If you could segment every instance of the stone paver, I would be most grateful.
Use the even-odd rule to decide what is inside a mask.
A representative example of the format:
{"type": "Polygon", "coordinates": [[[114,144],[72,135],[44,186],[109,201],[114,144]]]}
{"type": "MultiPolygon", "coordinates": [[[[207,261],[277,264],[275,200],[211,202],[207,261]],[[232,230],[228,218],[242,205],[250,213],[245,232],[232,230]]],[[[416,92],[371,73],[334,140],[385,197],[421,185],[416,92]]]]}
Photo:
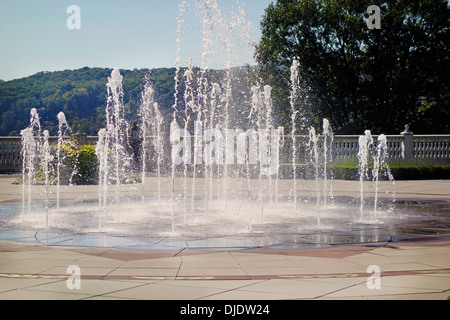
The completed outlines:
{"type": "MultiPolygon", "coordinates": [[[[387,242],[376,246],[354,245],[318,246],[271,246],[259,248],[240,248],[207,250],[197,247],[168,250],[123,250],[119,247],[84,247],[60,245],[56,246],[39,244],[27,233],[7,239],[0,240],[0,300],[33,299],[71,300],[86,299],[106,299],[223,300],[227,299],[244,300],[306,299],[420,299],[445,300],[450,294],[450,238],[447,233],[416,239],[412,241],[387,242]],[[72,274],[67,272],[67,267],[72,265],[80,266],[80,289],[69,289],[67,281],[72,274]],[[367,280],[375,275],[367,270],[373,264],[380,268],[379,288],[370,289],[367,280]]],[[[411,199],[449,199],[450,181],[445,181],[396,182],[396,195],[411,199]]],[[[0,193],[0,202],[16,201],[20,198],[14,188],[10,190],[6,179],[0,178],[0,190],[8,191],[0,193]]],[[[355,184],[343,181],[338,183],[341,194],[354,192],[355,184]]],[[[86,198],[92,190],[80,188],[81,196],[86,198]]]]}
{"type": "Polygon", "coordinates": [[[11,245],[10,251],[5,251],[10,242],[1,241],[2,251],[0,255],[0,299],[99,299],[103,298],[128,299],[319,299],[348,298],[352,299],[403,298],[425,297],[432,299],[445,299],[450,293],[450,241],[434,242],[431,246],[424,242],[417,246],[386,246],[344,257],[328,257],[328,249],[321,249],[321,256],[310,257],[305,249],[306,256],[297,255],[251,253],[250,249],[242,252],[208,252],[185,256],[181,255],[165,258],[129,260],[124,251],[125,260],[121,260],[120,251],[115,250],[116,259],[101,257],[105,252],[115,249],[99,249],[91,248],[84,253],[80,248],[56,248],[39,245],[11,245]],[[81,289],[69,289],[66,282],[70,275],[67,271],[68,265],[79,265],[81,272],[81,289]],[[381,274],[380,289],[370,290],[365,283],[372,273],[367,273],[367,267],[374,264],[379,265],[381,274]]]}

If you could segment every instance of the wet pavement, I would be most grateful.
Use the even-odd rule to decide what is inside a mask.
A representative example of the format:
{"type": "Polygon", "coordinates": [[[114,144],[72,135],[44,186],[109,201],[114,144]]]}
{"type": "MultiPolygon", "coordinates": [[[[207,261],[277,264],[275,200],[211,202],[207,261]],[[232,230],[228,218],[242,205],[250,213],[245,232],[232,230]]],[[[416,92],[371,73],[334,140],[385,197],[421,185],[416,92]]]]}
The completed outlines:
{"type": "MultiPolygon", "coordinates": [[[[19,230],[0,226],[0,300],[31,299],[103,299],[226,300],[333,299],[422,299],[445,300],[450,294],[450,228],[449,219],[450,181],[396,181],[398,207],[405,207],[416,218],[380,227],[309,231],[298,234],[261,234],[188,238],[115,236],[104,233],[65,233],[60,230],[19,230]],[[73,288],[69,282],[72,273],[68,266],[79,266],[81,287],[73,288]]],[[[4,178],[0,178],[2,192],[0,210],[8,203],[16,203],[20,197],[20,186],[10,187],[4,178]]],[[[343,186],[340,196],[350,196],[357,187],[347,182],[335,181],[343,186]]],[[[92,193],[89,188],[79,189],[87,194],[92,193]]]]}

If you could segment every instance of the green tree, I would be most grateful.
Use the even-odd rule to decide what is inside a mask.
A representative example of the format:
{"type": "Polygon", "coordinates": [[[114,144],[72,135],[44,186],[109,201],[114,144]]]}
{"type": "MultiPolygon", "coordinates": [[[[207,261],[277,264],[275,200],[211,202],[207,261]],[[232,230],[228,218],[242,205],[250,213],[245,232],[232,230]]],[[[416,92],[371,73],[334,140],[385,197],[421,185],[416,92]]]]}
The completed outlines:
{"type": "Polygon", "coordinates": [[[261,76],[274,87],[274,97],[281,122],[288,127],[290,119],[289,94],[289,69],[294,59],[298,59],[301,65],[301,82],[304,107],[312,123],[318,125],[324,117],[329,118],[336,132],[343,134],[358,134],[368,128],[377,133],[399,133],[408,122],[415,133],[436,132],[447,133],[449,129],[448,120],[450,113],[449,76],[449,50],[450,12],[445,0],[391,0],[379,2],[381,17],[381,29],[369,29],[366,22],[369,16],[366,10],[374,1],[348,0],[278,0],[267,8],[261,24],[262,38],[257,47],[256,56],[259,63],[261,76]]]}

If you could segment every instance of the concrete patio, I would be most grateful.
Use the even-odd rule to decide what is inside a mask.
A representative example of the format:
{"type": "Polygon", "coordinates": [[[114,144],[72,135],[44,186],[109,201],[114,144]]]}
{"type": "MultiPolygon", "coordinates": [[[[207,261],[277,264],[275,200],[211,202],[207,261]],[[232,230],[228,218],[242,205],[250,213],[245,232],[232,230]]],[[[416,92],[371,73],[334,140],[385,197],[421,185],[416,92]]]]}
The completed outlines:
{"type": "Polygon", "coordinates": [[[212,299],[229,300],[316,299],[430,299],[445,300],[450,294],[450,241],[439,241],[430,243],[417,243],[406,245],[388,245],[378,248],[370,248],[357,246],[312,250],[260,252],[256,251],[200,252],[180,254],[170,257],[165,254],[149,252],[126,252],[113,249],[59,248],[2,242],[0,249],[0,299],[153,299],[176,300],[212,299]],[[70,273],[66,268],[74,264],[80,268],[80,289],[70,289],[67,283],[70,273]],[[380,266],[380,287],[371,289],[367,282],[372,273],[367,273],[367,268],[372,265],[380,266]]]}
{"type": "MultiPolygon", "coordinates": [[[[376,244],[301,245],[288,243],[262,247],[196,248],[187,246],[168,250],[138,248],[128,249],[122,245],[112,245],[102,246],[44,245],[35,233],[26,231],[0,235],[0,300],[30,299],[35,300],[46,299],[67,300],[90,299],[215,300],[265,300],[310,299],[319,300],[352,299],[361,300],[396,299],[411,300],[416,299],[445,300],[450,294],[450,229],[425,235],[411,233],[408,237],[376,244]],[[79,266],[80,278],[74,278],[69,266],[79,266]],[[75,280],[79,280],[80,288],[73,287],[75,280]],[[380,272],[376,273],[370,266],[376,266],[380,272]]],[[[450,201],[450,181],[396,181],[396,194],[398,199],[433,200],[450,201]]],[[[18,202],[21,186],[11,185],[11,177],[1,177],[0,182],[0,203],[18,202]]],[[[341,195],[352,194],[357,186],[349,181],[334,181],[341,195]]],[[[92,194],[92,190],[80,188],[76,196],[92,194]]]]}

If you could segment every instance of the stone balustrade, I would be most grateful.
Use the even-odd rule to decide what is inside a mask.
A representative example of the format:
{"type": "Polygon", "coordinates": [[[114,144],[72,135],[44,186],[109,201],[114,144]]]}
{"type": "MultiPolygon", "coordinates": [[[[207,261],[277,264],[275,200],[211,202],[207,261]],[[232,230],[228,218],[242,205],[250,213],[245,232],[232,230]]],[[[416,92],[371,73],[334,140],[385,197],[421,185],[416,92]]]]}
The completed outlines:
{"type": "MultiPolygon", "coordinates": [[[[22,141],[21,137],[15,136],[0,137],[0,173],[10,173],[21,172],[22,168],[22,154],[21,156],[22,141]]],[[[97,141],[98,137],[96,136],[88,136],[82,133],[78,133],[69,137],[64,137],[65,140],[69,139],[73,139],[77,140],[80,144],[84,144],[95,145],[97,141]]],[[[52,145],[57,144],[58,140],[58,136],[49,136],[49,144],[52,145]]]]}
{"type": "Polygon", "coordinates": [[[412,157],[419,159],[429,159],[436,160],[442,162],[448,161],[450,157],[450,135],[415,135],[414,138],[413,153],[412,157]]]}
{"type": "Polygon", "coordinates": [[[0,137],[0,172],[4,173],[5,172],[15,172],[20,171],[21,165],[21,137],[0,137]]]}
{"type": "MultiPolygon", "coordinates": [[[[389,159],[407,160],[416,159],[420,159],[439,164],[450,164],[450,134],[435,135],[414,135],[406,125],[405,131],[398,135],[386,135],[389,159]]],[[[21,137],[0,137],[0,173],[6,173],[21,172],[21,137]]],[[[332,150],[331,154],[334,160],[345,160],[357,158],[358,150],[358,135],[335,135],[333,139],[332,150]]],[[[292,137],[286,135],[280,151],[280,164],[287,165],[292,162],[292,137]]],[[[308,140],[308,136],[300,135],[295,139],[297,147],[297,164],[305,163],[306,153],[305,145],[308,140]]],[[[94,136],[88,136],[82,133],[76,133],[71,138],[76,140],[81,144],[95,145],[98,137],[94,136]]],[[[49,137],[50,144],[57,144],[58,137],[49,137]]],[[[378,137],[377,135],[372,135],[375,143],[378,137]]],[[[170,156],[170,151],[165,154],[170,156]]]]}
{"type": "MultiPolygon", "coordinates": [[[[334,159],[343,159],[345,160],[357,157],[359,147],[358,140],[359,136],[355,135],[337,135],[334,137],[333,146],[334,151],[333,154],[334,159]]],[[[404,137],[401,135],[386,135],[387,141],[388,154],[390,159],[406,159],[403,154],[404,144],[404,137]]],[[[377,138],[378,140],[378,135],[373,135],[374,144],[376,144],[377,138]]],[[[450,134],[446,139],[450,140],[450,134]]]]}

